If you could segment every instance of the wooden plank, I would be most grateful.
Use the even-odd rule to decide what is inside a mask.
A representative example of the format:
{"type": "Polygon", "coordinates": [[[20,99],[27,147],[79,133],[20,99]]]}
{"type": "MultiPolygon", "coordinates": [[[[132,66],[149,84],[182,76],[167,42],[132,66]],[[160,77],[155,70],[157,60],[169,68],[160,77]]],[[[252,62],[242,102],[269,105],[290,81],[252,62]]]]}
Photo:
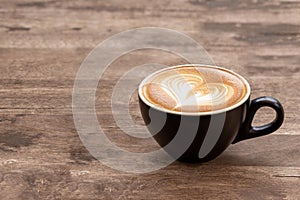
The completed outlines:
{"type": "MultiPolygon", "coordinates": [[[[148,174],[138,175],[124,173],[109,169],[93,158],[82,145],[74,129],[70,116],[61,117],[55,116],[34,115],[30,118],[26,116],[19,116],[25,120],[2,121],[0,139],[1,143],[0,174],[0,181],[1,197],[38,198],[52,198],[56,197],[63,198],[116,198],[120,197],[127,198],[145,198],[149,195],[156,199],[162,195],[168,198],[216,198],[220,197],[237,199],[242,198],[281,198],[296,199],[300,197],[297,191],[300,174],[300,158],[297,150],[298,146],[299,136],[272,135],[243,142],[233,145],[216,160],[203,164],[185,164],[177,162],[163,169],[148,174]],[[13,193],[9,192],[11,187],[15,188],[13,193]]],[[[133,140],[128,141],[122,137],[116,137],[111,140],[127,150],[136,151],[151,150],[152,144],[146,141],[137,143],[133,140]]],[[[119,131],[112,128],[107,135],[114,133],[119,134],[119,131]]]]}
{"type": "Polygon", "coordinates": [[[228,0],[223,3],[219,1],[205,2],[207,1],[185,1],[173,2],[167,1],[163,4],[155,2],[148,4],[145,8],[143,3],[137,3],[133,1],[128,1],[125,7],[120,6],[118,1],[110,1],[110,3],[100,2],[97,3],[89,1],[85,2],[81,1],[74,3],[54,1],[46,1],[37,3],[33,1],[15,3],[15,2],[10,3],[0,12],[2,21],[1,36],[1,47],[20,48],[74,48],[93,47],[99,42],[113,34],[131,28],[146,26],[160,26],[177,30],[192,34],[195,39],[204,43],[210,42],[210,46],[225,41],[235,45],[274,45],[278,44],[299,46],[299,1],[290,2],[280,1],[272,1],[256,2],[250,1],[234,3],[228,0]],[[80,17],[76,14],[80,8],[80,17]],[[22,16],[22,23],[18,20],[22,16]],[[189,20],[191,16],[196,20],[189,20]],[[182,26],[182,20],[186,22],[182,26]],[[64,20],[57,21],[57,18],[64,20]],[[161,20],[162,16],[166,20],[161,20]]]}
{"type": "Polygon", "coordinates": [[[184,199],[188,198],[191,199],[208,198],[213,199],[225,198],[234,199],[254,199],[258,198],[263,199],[267,198],[274,199],[299,199],[299,194],[295,186],[299,180],[299,168],[281,168],[263,167],[259,168],[255,167],[201,166],[193,167],[195,166],[174,165],[154,173],[142,175],[123,174],[117,173],[111,170],[102,170],[106,168],[100,165],[93,169],[78,165],[73,165],[66,167],[59,165],[44,166],[38,168],[18,167],[14,170],[10,169],[16,165],[16,162],[5,166],[5,170],[1,172],[1,198],[51,199],[55,198],[66,199],[113,199],[117,198],[124,199],[160,199],[163,197],[167,199],[175,198],[184,199]],[[297,169],[298,176],[290,176],[285,174],[294,173],[297,169]],[[10,191],[13,186],[15,192],[10,191]]]}
{"type": "MultiPolygon", "coordinates": [[[[46,114],[55,115],[71,114],[72,102],[72,90],[75,76],[80,64],[88,52],[86,49],[75,50],[71,49],[52,50],[40,49],[26,51],[15,49],[3,49],[3,52],[0,56],[1,62],[0,66],[2,73],[0,74],[1,80],[0,96],[2,100],[0,103],[0,114],[46,114]]],[[[271,59],[266,53],[262,56],[252,55],[246,61],[245,54],[241,55],[242,61],[238,61],[245,64],[235,66],[229,65],[230,68],[246,77],[249,81],[252,87],[252,98],[258,97],[264,95],[273,96],[279,99],[284,106],[286,113],[286,119],[282,128],[275,133],[278,134],[299,134],[299,117],[298,113],[299,107],[298,103],[300,95],[299,90],[295,90],[295,86],[299,85],[300,68],[295,63],[297,58],[293,51],[289,57],[282,56],[277,59],[271,59]],[[253,64],[248,64],[253,60],[253,64]]],[[[158,51],[147,51],[147,55],[143,51],[132,53],[117,60],[113,63],[103,76],[96,94],[96,107],[98,114],[108,114],[109,119],[112,119],[110,108],[110,98],[115,84],[120,77],[127,71],[135,66],[147,63],[156,62],[168,65],[174,65],[186,62],[176,56],[158,51]]],[[[261,116],[256,118],[256,123],[261,124],[272,119],[274,113],[265,111],[265,113],[259,113],[261,116]]],[[[140,118],[139,110],[132,111],[133,118],[140,118]]],[[[131,107],[137,107],[137,99],[135,95],[135,100],[131,102],[131,107]]],[[[138,84],[134,77],[130,77],[128,84],[134,82],[138,84]]],[[[228,58],[223,62],[231,62],[228,58]]],[[[113,119],[109,122],[113,124],[113,119]]],[[[218,57],[223,57],[224,54],[218,57]]]]}
{"type": "MultiPolygon", "coordinates": [[[[48,87],[20,89],[0,90],[0,96],[2,100],[0,104],[0,111],[1,115],[11,114],[18,118],[18,115],[44,114],[45,115],[57,115],[72,114],[72,89],[70,85],[68,88],[50,88],[48,87]]],[[[285,89],[282,84],[274,84],[270,81],[260,85],[255,88],[254,84],[253,89],[252,99],[264,95],[273,96],[281,101],[285,109],[286,115],[284,125],[275,133],[282,134],[299,134],[299,124],[296,122],[299,121],[299,116],[297,111],[300,109],[297,103],[299,100],[299,92],[294,92],[293,90],[285,89]]],[[[102,85],[102,88],[98,88],[96,96],[96,110],[99,116],[104,116],[110,120],[104,124],[113,124],[115,126],[111,111],[111,100],[110,98],[112,90],[109,83],[102,85]],[[106,98],[103,97],[104,94],[106,98]]],[[[255,124],[262,124],[272,120],[274,113],[270,110],[264,110],[258,113],[255,124]]],[[[135,92],[134,100],[130,102],[129,106],[132,110],[131,114],[134,119],[138,120],[141,118],[138,106],[136,93],[135,92]]],[[[300,82],[298,81],[284,81],[285,85],[290,85],[292,87],[300,82]]],[[[256,79],[256,82],[260,83],[267,80],[265,77],[260,79],[256,79]]],[[[123,103],[119,102],[118,106],[127,106],[123,103]]]]}
{"type": "MultiPolygon", "coordinates": [[[[80,162],[80,156],[88,158],[88,162],[93,159],[85,149],[82,144],[78,136],[73,122],[72,115],[36,115],[20,115],[16,117],[12,115],[1,116],[1,120],[0,124],[1,130],[0,139],[1,149],[5,154],[0,159],[23,159],[29,156],[32,157],[32,162],[37,159],[50,164],[54,161],[48,157],[50,157],[56,160],[61,158],[63,163],[70,159],[75,162],[78,158],[80,162]],[[56,153],[53,156],[50,152],[56,153]]],[[[250,166],[286,166],[290,167],[295,166],[300,167],[299,146],[299,135],[281,135],[271,134],[271,135],[238,143],[232,146],[219,158],[212,162],[213,165],[250,166]]],[[[144,139],[134,138],[123,133],[111,120],[107,115],[103,115],[98,117],[104,132],[112,142],[125,149],[136,152],[146,152],[152,150],[157,149],[158,145],[152,139],[144,139]]]]}

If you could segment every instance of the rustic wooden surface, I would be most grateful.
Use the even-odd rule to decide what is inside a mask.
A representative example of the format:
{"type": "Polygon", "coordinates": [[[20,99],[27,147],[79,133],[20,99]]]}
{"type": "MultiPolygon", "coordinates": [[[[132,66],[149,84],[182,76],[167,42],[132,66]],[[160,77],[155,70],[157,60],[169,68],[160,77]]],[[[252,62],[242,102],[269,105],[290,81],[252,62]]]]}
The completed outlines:
{"type": "MultiPolygon", "coordinates": [[[[236,0],[218,0],[140,1],[126,0],[99,1],[85,0],[80,1],[34,0],[1,0],[0,7],[0,192],[0,199],[177,199],[300,199],[300,131],[300,91],[299,87],[300,83],[300,0],[236,0]],[[176,162],[165,168],[151,173],[139,175],[121,172],[108,168],[92,157],[83,146],[75,130],[71,108],[73,80],[82,61],[97,44],[113,34],[129,29],[145,26],[155,26],[174,29],[187,34],[196,40],[206,48],[218,65],[226,66],[244,75],[253,87],[252,97],[268,95],[278,98],[284,106],[286,113],[285,122],[277,132],[269,136],[243,142],[233,145],[216,160],[200,165],[190,165],[176,162]]],[[[127,149],[145,151],[152,148],[152,144],[137,141],[122,134],[113,121],[108,104],[113,86],[121,75],[116,66],[131,66],[152,62],[173,65],[183,63],[176,56],[152,50],[134,52],[119,59],[113,63],[102,82],[104,89],[98,88],[96,105],[99,121],[107,127],[106,132],[114,142],[127,149]]],[[[265,109],[254,122],[259,124],[272,119],[272,111],[265,109]]],[[[142,124],[135,99],[131,103],[131,113],[138,123],[142,124]]]]}

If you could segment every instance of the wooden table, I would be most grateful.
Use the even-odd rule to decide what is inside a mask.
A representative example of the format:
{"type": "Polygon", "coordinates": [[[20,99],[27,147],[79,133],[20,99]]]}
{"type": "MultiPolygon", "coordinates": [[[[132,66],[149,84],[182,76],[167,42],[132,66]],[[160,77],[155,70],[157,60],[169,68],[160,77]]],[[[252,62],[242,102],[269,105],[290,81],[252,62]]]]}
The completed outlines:
{"type": "MultiPolygon", "coordinates": [[[[300,54],[300,0],[239,1],[225,0],[134,1],[130,0],[93,1],[89,0],[76,1],[38,0],[2,0],[0,6],[0,132],[0,199],[168,199],[300,199],[300,133],[300,103],[300,54]],[[215,160],[204,164],[193,165],[176,162],[160,170],[145,174],[131,174],[111,169],[92,157],[81,143],[74,125],[72,110],[72,90],[76,73],[85,57],[99,43],[114,34],[130,29],[145,26],[153,26],[173,29],[185,33],[200,43],[209,53],[217,64],[234,70],[246,76],[253,88],[252,97],[267,95],[277,97],[284,105],[286,116],[283,126],[276,132],[268,136],[234,144],[215,160]]],[[[96,107],[99,120],[106,128],[106,133],[113,142],[126,149],[134,151],[146,151],[152,148],[153,144],[137,140],[123,134],[113,121],[109,105],[111,93],[114,85],[121,75],[133,66],[153,62],[169,65],[180,64],[184,62],[174,55],[156,50],[141,50],[123,56],[114,62],[106,73],[96,94],[96,107]],[[122,66],[124,70],[117,70],[122,66]]],[[[272,120],[273,112],[263,108],[255,120],[256,125],[272,120]]],[[[130,105],[132,118],[138,123],[142,124],[135,96],[130,105]]]]}

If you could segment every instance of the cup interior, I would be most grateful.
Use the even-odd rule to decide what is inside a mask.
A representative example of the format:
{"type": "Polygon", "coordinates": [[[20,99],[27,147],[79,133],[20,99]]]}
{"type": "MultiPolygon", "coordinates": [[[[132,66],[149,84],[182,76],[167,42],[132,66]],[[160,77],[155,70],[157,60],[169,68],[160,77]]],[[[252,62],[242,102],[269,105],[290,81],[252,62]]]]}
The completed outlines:
{"type": "Polygon", "coordinates": [[[179,65],[165,68],[157,71],[147,76],[139,85],[138,90],[138,94],[141,100],[146,104],[152,108],[155,109],[159,110],[163,112],[170,113],[178,115],[187,115],[194,116],[209,115],[221,113],[229,111],[243,104],[249,98],[251,91],[250,85],[246,79],[240,75],[233,71],[222,67],[209,65],[195,64],[187,64],[185,65],[179,65]],[[176,111],[163,108],[154,104],[147,100],[147,99],[143,94],[143,93],[142,89],[145,84],[147,84],[152,77],[164,71],[172,69],[179,68],[180,67],[193,67],[198,68],[203,67],[212,69],[221,70],[232,74],[240,79],[246,87],[246,93],[241,100],[230,106],[222,109],[220,109],[204,112],[194,112],[176,111]]]}

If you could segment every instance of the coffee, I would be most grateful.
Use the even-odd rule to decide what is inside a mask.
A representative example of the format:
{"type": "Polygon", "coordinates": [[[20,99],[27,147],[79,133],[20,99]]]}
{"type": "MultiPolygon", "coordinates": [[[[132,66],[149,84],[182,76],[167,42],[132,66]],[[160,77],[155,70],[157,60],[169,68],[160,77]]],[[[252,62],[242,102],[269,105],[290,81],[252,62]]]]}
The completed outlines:
{"type": "Polygon", "coordinates": [[[142,94],[149,103],[163,109],[178,112],[209,112],[224,109],[233,106],[242,100],[247,93],[247,83],[243,78],[231,71],[225,69],[208,66],[194,66],[184,66],[167,68],[151,75],[145,79],[140,89],[142,94]]]}

